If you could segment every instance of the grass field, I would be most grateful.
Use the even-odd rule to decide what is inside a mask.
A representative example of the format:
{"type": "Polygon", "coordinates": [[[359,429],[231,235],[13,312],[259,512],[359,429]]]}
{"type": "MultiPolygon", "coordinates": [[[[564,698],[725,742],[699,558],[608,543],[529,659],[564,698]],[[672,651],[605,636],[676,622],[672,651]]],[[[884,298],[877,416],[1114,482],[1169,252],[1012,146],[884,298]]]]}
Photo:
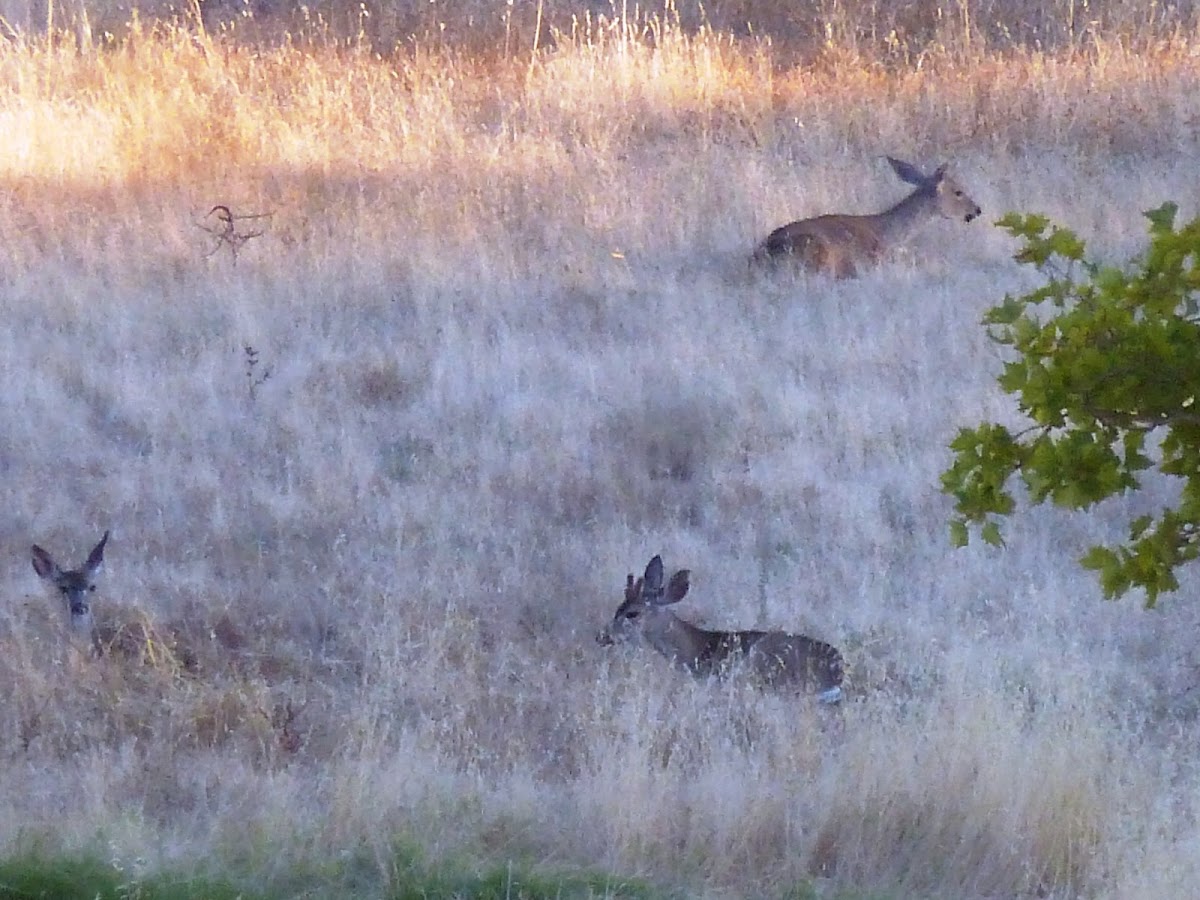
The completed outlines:
{"type": "Polygon", "coordinates": [[[1108,259],[1136,254],[1146,233],[1139,212],[1172,198],[1194,217],[1200,141],[1200,71],[1194,22],[1119,17],[1076,31],[1049,17],[1061,40],[994,37],[997,9],[956,4],[911,25],[834,2],[803,24],[780,14],[777,39],[736,26],[736,3],[714,8],[708,28],[688,26],[692,9],[623,19],[550,4],[536,54],[528,5],[488,19],[493,48],[414,38],[391,50],[331,26],[256,46],[221,28],[137,26],[85,53],[70,39],[27,38],[0,46],[0,483],[6,563],[0,629],[0,895],[66,867],[96,896],[598,896],[795,898],[1186,897],[1200,876],[1196,573],[1151,613],[1134,598],[1108,605],[1075,560],[1091,542],[1119,538],[1130,509],[1162,504],[1170,485],[1082,514],[1024,510],[1007,528],[1008,549],[950,549],[939,479],[955,429],[983,418],[1017,421],[994,381],[1002,356],[978,325],[989,304],[1032,283],[993,221],[1008,210],[1041,211],[1074,228],[1108,259]],[[835,642],[848,658],[848,699],[835,719],[802,700],[693,681],[651,653],[607,652],[592,640],[619,602],[625,577],[657,553],[694,574],[681,614],[712,627],[781,627],[835,642]],[[985,210],[976,223],[935,223],[917,244],[855,281],[749,271],[749,250],[774,226],[821,211],[874,212],[904,195],[885,153],[929,167],[946,160],[985,210]],[[64,610],[31,570],[31,542],[75,565],[112,528],[95,608],[113,652],[94,661],[66,636],[64,610]],[[213,206],[241,218],[236,261],[213,206]]]}

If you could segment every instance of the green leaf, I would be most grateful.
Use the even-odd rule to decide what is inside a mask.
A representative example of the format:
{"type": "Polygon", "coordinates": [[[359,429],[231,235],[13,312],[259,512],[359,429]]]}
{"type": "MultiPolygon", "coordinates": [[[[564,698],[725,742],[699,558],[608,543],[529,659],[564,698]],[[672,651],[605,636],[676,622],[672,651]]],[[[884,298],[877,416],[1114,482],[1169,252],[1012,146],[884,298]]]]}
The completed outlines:
{"type": "Polygon", "coordinates": [[[954,519],[949,523],[950,533],[950,543],[956,548],[966,547],[969,543],[969,530],[966,522],[961,519],[954,519]]]}
{"type": "Polygon", "coordinates": [[[1178,210],[1178,204],[1171,202],[1167,202],[1155,209],[1146,211],[1142,214],[1150,221],[1152,233],[1168,233],[1174,231],[1174,220],[1178,210]]]}
{"type": "Polygon", "coordinates": [[[1050,236],[1045,242],[1045,246],[1050,254],[1057,255],[1069,260],[1079,260],[1083,259],[1086,246],[1071,230],[1054,228],[1050,236]]]}
{"type": "Polygon", "coordinates": [[[1013,325],[1025,312],[1027,303],[1006,295],[1003,301],[998,305],[988,310],[984,315],[983,322],[990,325],[1013,325]]]}
{"type": "Polygon", "coordinates": [[[1131,540],[1136,540],[1142,537],[1150,527],[1154,520],[1152,516],[1148,515],[1144,515],[1134,520],[1130,526],[1130,536],[1131,540]]]}
{"type": "Polygon", "coordinates": [[[1003,548],[1005,544],[998,525],[995,521],[990,521],[985,524],[981,530],[981,537],[984,542],[992,546],[1003,548]]]}
{"type": "Polygon", "coordinates": [[[1114,552],[1104,546],[1093,546],[1080,560],[1081,565],[1087,569],[1099,571],[1119,566],[1119,558],[1114,552]]]}

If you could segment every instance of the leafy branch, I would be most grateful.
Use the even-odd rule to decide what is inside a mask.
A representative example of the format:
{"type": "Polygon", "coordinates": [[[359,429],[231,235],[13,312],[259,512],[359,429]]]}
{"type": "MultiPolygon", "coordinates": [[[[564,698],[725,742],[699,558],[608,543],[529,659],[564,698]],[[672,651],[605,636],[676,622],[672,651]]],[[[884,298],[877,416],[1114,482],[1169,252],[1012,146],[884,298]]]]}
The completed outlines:
{"type": "Polygon", "coordinates": [[[991,338],[1014,351],[997,380],[1031,423],[1016,434],[994,422],[960,430],[950,445],[954,460],[942,476],[942,489],[956,498],[950,538],[959,547],[968,543],[973,526],[987,544],[1002,545],[999,518],[1016,510],[1010,479],[1019,475],[1031,502],[1086,509],[1109,496],[1141,488],[1139,474],[1152,468],[1179,481],[1178,505],[1131,522],[1126,543],[1091,548],[1080,560],[1085,567],[1097,571],[1106,597],[1119,596],[1134,586],[1146,590],[1146,605],[1153,606],[1161,592],[1177,589],[1176,567],[1200,557],[1200,411],[1195,406],[1200,387],[1200,218],[1175,228],[1176,204],[1169,203],[1146,213],[1151,241],[1145,253],[1126,267],[1108,266],[1089,258],[1083,240],[1042,216],[1009,214],[997,223],[1023,242],[1015,258],[1045,275],[1045,284],[1021,296],[1007,295],[983,317],[991,338]]]}

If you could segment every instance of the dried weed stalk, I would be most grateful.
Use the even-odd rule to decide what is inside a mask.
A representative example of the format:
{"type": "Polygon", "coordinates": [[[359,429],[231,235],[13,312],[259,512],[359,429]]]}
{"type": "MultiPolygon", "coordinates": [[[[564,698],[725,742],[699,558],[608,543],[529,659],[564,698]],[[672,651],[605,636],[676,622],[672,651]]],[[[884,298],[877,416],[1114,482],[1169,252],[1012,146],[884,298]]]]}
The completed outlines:
{"type": "Polygon", "coordinates": [[[265,230],[243,232],[238,230],[237,223],[242,221],[270,219],[274,213],[235,215],[227,205],[215,205],[204,218],[207,219],[215,215],[218,224],[215,228],[199,222],[200,228],[217,240],[214,246],[204,256],[205,260],[218,252],[222,246],[228,246],[234,265],[236,265],[238,253],[242,246],[250,240],[263,235],[265,230]]]}

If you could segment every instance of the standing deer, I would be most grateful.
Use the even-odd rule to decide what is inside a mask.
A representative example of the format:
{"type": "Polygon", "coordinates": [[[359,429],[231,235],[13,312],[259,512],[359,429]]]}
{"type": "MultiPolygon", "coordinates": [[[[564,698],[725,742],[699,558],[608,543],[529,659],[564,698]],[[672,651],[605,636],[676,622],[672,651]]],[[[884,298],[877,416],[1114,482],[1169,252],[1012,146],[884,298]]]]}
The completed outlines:
{"type": "Polygon", "coordinates": [[[63,570],[46,551],[36,544],[32,546],[32,563],[35,570],[42,579],[48,581],[59,591],[66,603],[72,630],[75,634],[88,637],[97,656],[103,653],[91,611],[89,596],[95,589],[94,579],[102,567],[104,550],[110,533],[106,531],[100,541],[92,550],[83,566],[77,569],[63,570]]]}
{"type": "Polygon", "coordinates": [[[624,600],[617,609],[611,624],[597,635],[597,641],[603,645],[639,640],[649,644],[677,665],[700,677],[725,677],[737,670],[746,670],[754,681],[766,687],[816,689],[820,703],[831,704],[839,702],[842,694],[843,662],[840,652],[831,645],[809,637],[776,631],[708,631],[681,619],[666,607],[683,599],[689,588],[689,570],[678,570],[665,585],[662,557],[656,555],[649,563],[641,579],[628,574],[624,600]]]}
{"type": "Polygon", "coordinates": [[[916,187],[909,195],[886,211],[868,215],[829,214],[792,222],[773,231],[754,251],[751,261],[757,263],[793,258],[812,271],[831,274],[838,278],[857,277],[859,264],[876,265],[884,254],[908,240],[936,216],[970,222],[981,214],[981,208],[948,173],[944,163],[930,175],[925,175],[913,165],[888,156],[888,161],[901,180],[916,187]]]}

